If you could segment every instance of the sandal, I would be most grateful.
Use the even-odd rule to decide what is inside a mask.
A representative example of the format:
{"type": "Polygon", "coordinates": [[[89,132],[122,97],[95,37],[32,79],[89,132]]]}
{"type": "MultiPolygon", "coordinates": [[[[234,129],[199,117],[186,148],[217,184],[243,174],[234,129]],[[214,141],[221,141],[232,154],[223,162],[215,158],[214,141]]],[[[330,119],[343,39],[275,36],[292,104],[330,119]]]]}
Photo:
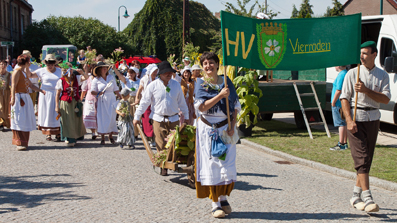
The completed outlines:
{"type": "Polygon", "coordinates": [[[103,138],[100,143],[100,145],[105,145],[105,140],[103,138]]]}
{"type": "Polygon", "coordinates": [[[111,143],[111,144],[115,144],[115,140],[112,138],[114,137],[110,138],[109,139],[111,143]]]}
{"type": "Polygon", "coordinates": [[[221,208],[225,213],[226,214],[230,214],[232,211],[232,209],[230,205],[227,200],[223,201],[220,201],[221,207],[221,208]]]}
{"type": "Polygon", "coordinates": [[[47,141],[52,141],[51,135],[47,135],[46,138],[47,141]]]}
{"type": "Polygon", "coordinates": [[[56,135],[55,139],[52,141],[57,142],[61,142],[61,136],[60,135],[56,135]]]}

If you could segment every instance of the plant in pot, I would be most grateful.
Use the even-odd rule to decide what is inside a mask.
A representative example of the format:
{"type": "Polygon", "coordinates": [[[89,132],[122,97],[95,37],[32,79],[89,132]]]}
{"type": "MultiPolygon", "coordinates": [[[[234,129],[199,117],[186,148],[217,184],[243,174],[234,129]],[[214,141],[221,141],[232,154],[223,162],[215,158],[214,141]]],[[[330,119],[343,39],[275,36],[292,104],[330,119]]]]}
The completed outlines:
{"type": "Polygon", "coordinates": [[[241,110],[237,117],[237,124],[239,132],[240,137],[246,137],[252,135],[252,129],[257,122],[257,116],[259,112],[258,101],[259,103],[259,98],[263,96],[262,90],[258,87],[259,83],[256,78],[257,74],[255,70],[251,70],[247,68],[240,68],[238,74],[241,74],[241,76],[237,76],[233,81],[241,106],[241,110]]]}

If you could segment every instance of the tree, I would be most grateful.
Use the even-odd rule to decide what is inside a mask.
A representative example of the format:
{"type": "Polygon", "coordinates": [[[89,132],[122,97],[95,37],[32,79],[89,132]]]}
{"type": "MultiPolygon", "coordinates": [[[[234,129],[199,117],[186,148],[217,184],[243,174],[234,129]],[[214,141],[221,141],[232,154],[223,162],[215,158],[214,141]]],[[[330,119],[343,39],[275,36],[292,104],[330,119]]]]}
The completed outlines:
{"type": "Polygon", "coordinates": [[[53,26],[45,19],[37,23],[36,21],[29,25],[24,32],[23,37],[21,43],[21,49],[29,49],[31,52],[33,57],[36,57],[36,59],[42,59],[38,57],[42,52],[41,50],[43,45],[69,44],[70,44],[69,40],[63,36],[61,32],[53,26]]]}
{"type": "Polygon", "coordinates": [[[325,17],[338,16],[343,16],[344,14],[343,5],[337,0],[333,0],[333,8],[330,8],[328,5],[326,13],[324,15],[325,17]]]}
{"type": "MultiPolygon", "coordinates": [[[[183,4],[182,0],[147,0],[143,8],[135,15],[133,20],[123,32],[129,39],[128,43],[131,45],[136,53],[142,55],[155,55],[163,61],[171,54],[175,54],[175,58],[181,58],[182,54],[182,32],[183,4]]],[[[209,47],[213,44],[212,33],[220,30],[220,21],[201,3],[190,1],[189,3],[190,15],[190,40],[185,40],[195,46],[199,46],[201,52],[209,50],[209,47]]]]}
{"type": "Polygon", "coordinates": [[[86,19],[80,16],[78,17],[65,17],[61,16],[59,17],[51,16],[46,19],[54,28],[61,32],[64,37],[67,38],[70,43],[74,45],[79,49],[84,49],[88,46],[90,46],[94,49],[97,49],[98,54],[103,54],[105,58],[111,56],[111,54],[116,48],[121,47],[124,49],[126,54],[132,54],[132,47],[128,46],[127,41],[128,43],[127,37],[128,38],[125,34],[116,32],[116,29],[108,25],[103,24],[102,22],[97,19],[91,18],[86,19]]]}
{"type": "Polygon", "coordinates": [[[311,18],[313,14],[312,8],[313,6],[312,4],[311,6],[309,0],[303,0],[301,5],[300,8],[298,15],[298,18],[311,18]]]}
{"type": "Polygon", "coordinates": [[[224,3],[225,7],[226,7],[225,11],[230,12],[237,15],[253,18],[255,18],[257,13],[262,12],[267,12],[266,14],[271,18],[276,17],[279,13],[280,12],[275,12],[271,10],[267,10],[267,6],[263,4],[262,5],[256,0],[252,6],[248,8],[247,4],[248,5],[251,1],[252,0],[237,0],[237,6],[234,6],[232,3],[228,2],[224,3]],[[257,5],[258,9],[254,11],[257,5]]]}
{"type": "Polygon", "coordinates": [[[299,14],[299,12],[296,7],[294,3],[293,6],[293,8],[292,13],[290,18],[298,18],[299,14]]]}

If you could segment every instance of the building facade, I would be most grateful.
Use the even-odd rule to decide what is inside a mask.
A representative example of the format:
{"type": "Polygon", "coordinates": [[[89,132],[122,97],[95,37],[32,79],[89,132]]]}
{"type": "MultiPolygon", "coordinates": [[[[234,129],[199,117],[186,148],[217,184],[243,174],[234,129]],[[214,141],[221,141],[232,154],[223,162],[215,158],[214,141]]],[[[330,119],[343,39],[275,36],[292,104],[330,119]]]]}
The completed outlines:
{"type": "Polygon", "coordinates": [[[383,1],[383,15],[397,14],[397,0],[348,0],[343,6],[344,11],[346,15],[354,14],[358,13],[362,13],[362,16],[376,15],[380,15],[380,11],[381,1],[383,1]]]}
{"type": "MultiPolygon", "coordinates": [[[[29,4],[27,0],[0,0],[0,41],[14,42],[14,47],[8,45],[8,51],[12,58],[16,56],[18,52],[14,52],[17,47],[20,43],[24,31],[28,25],[32,23],[32,16],[33,8],[31,4],[29,4]]],[[[7,47],[0,47],[0,59],[6,59],[7,55],[7,47]]]]}

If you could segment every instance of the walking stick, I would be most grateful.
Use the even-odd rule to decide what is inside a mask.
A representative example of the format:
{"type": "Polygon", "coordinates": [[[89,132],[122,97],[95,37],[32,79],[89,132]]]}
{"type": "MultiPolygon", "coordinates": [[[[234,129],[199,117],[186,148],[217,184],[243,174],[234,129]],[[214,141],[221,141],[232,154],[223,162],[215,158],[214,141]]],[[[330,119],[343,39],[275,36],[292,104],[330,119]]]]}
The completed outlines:
{"type": "MultiPolygon", "coordinates": [[[[230,132],[231,129],[230,113],[229,108],[229,101],[227,97],[226,99],[227,114],[228,124],[228,128],[230,132]]],[[[224,64],[224,82],[225,88],[229,87],[227,85],[227,78],[226,74],[227,72],[227,68],[224,64]]]]}
{"type": "MultiPolygon", "coordinates": [[[[355,122],[356,118],[357,107],[358,93],[356,90],[355,95],[355,104],[354,111],[353,122],[355,122]]],[[[358,64],[357,75],[357,82],[355,83],[359,83],[360,69],[360,64],[358,64]]]]}

